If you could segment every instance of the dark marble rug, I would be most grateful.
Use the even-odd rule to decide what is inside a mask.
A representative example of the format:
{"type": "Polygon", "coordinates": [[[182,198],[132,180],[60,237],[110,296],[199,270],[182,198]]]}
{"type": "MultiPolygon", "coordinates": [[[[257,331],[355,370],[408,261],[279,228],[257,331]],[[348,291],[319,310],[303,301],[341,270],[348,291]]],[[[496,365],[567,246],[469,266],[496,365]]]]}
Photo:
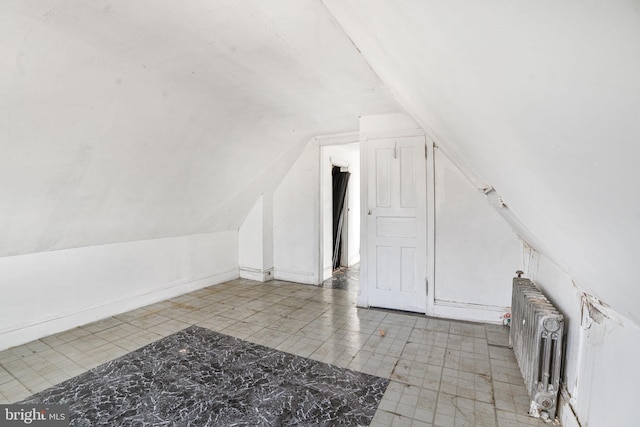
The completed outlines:
{"type": "Polygon", "coordinates": [[[345,369],[275,350],[202,328],[193,326],[167,337],[27,398],[21,403],[70,404],[71,426],[304,426],[313,425],[347,426],[370,425],[389,380],[345,369]]]}

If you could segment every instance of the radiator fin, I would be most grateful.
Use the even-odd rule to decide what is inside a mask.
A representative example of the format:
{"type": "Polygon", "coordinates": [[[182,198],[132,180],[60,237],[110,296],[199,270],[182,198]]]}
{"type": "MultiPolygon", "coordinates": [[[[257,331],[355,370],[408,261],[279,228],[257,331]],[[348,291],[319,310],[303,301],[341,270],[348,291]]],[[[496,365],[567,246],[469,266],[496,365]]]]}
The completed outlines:
{"type": "Polygon", "coordinates": [[[510,335],[510,345],[513,349],[526,385],[531,397],[531,401],[529,414],[534,417],[540,417],[554,419],[556,414],[558,392],[560,384],[560,373],[562,358],[564,327],[564,318],[535,285],[529,279],[517,277],[513,279],[512,308],[512,317],[510,335]]]}

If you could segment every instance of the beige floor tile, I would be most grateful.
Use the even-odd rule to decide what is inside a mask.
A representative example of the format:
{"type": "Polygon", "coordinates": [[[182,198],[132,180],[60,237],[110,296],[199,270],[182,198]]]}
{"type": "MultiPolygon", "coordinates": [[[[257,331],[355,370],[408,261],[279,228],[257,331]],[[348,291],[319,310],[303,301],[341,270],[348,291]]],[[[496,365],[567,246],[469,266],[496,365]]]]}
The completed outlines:
{"type": "Polygon", "coordinates": [[[513,352],[507,348],[509,328],[499,325],[486,325],[433,318],[384,310],[356,308],[357,291],[325,288],[278,281],[262,283],[239,279],[206,288],[44,338],[0,353],[0,403],[13,402],[194,324],[269,347],[391,380],[371,426],[497,426],[542,425],[526,415],[528,398],[513,352]]]}

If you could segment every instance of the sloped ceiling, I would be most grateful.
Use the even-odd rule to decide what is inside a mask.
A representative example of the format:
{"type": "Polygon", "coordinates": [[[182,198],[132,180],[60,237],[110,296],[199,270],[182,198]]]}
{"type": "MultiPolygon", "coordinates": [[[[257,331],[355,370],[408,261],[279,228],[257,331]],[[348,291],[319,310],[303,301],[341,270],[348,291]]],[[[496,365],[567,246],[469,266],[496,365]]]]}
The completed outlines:
{"type": "Polygon", "coordinates": [[[633,268],[640,253],[640,167],[640,4],[636,0],[535,2],[453,0],[449,1],[324,0],[327,10],[319,0],[221,1],[119,0],[79,1],[4,0],[0,8],[0,256],[237,228],[259,194],[275,185],[312,135],[356,130],[358,115],[407,111],[442,145],[497,189],[512,212],[535,238],[536,247],[570,273],[580,285],[640,324],[640,294],[633,268]]]}
{"type": "Polygon", "coordinates": [[[638,323],[640,319],[640,291],[634,269],[640,255],[640,58],[640,3],[636,1],[589,2],[571,0],[556,2],[515,2],[506,0],[478,2],[470,0],[435,1],[327,0],[324,2],[384,82],[388,84],[400,102],[436,140],[457,155],[500,193],[508,206],[535,239],[537,248],[569,272],[578,284],[638,323]]]}
{"type": "Polygon", "coordinates": [[[319,0],[235,1],[110,0],[86,1],[4,0],[0,6],[0,257],[72,247],[237,229],[260,193],[273,188],[310,138],[315,135],[357,130],[359,115],[403,111],[319,0]]]}

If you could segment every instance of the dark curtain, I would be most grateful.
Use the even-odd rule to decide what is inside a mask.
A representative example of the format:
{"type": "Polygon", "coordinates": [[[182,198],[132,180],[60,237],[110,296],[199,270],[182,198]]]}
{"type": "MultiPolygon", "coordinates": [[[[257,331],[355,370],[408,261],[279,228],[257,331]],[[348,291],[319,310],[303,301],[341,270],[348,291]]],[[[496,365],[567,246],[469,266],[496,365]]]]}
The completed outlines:
{"type": "Polygon", "coordinates": [[[344,212],[345,212],[344,205],[350,173],[348,172],[341,172],[339,167],[334,166],[332,170],[333,208],[333,270],[337,269],[340,265],[341,249],[340,239],[344,212]]]}

